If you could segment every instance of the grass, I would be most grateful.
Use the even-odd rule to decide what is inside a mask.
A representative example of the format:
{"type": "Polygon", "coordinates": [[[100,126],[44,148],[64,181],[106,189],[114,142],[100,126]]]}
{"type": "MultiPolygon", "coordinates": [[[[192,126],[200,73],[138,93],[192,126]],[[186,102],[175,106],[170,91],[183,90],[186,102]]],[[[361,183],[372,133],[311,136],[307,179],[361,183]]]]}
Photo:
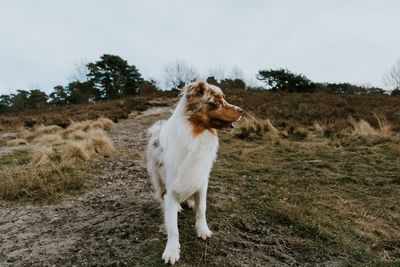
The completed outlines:
{"type": "MultiPolygon", "coordinates": [[[[389,141],[373,140],[358,142],[357,138],[349,134],[341,139],[340,145],[332,140],[309,132],[307,139],[300,142],[293,139],[266,135],[261,138],[240,139],[229,133],[220,133],[220,146],[219,155],[210,177],[207,213],[210,228],[215,234],[205,242],[195,237],[194,222],[194,213],[186,208],[179,216],[179,224],[182,256],[179,263],[183,266],[225,266],[238,265],[261,266],[280,266],[286,264],[300,266],[395,266],[400,264],[400,163],[400,136],[394,136],[389,141]]],[[[146,266],[163,266],[160,257],[163,246],[158,242],[153,243],[149,242],[138,264],[146,266]]],[[[155,233],[150,238],[165,240],[165,236],[154,229],[155,233]]]]}
{"type": "Polygon", "coordinates": [[[104,156],[112,156],[116,151],[105,130],[112,130],[115,124],[110,120],[103,117],[94,121],[73,122],[65,129],[55,125],[46,126],[42,125],[37,126],[30,130],[23,128],[7,137],[7,141],[2,142],[9,146],[17,146],[18,150],[0,155],[0,199],[11,201],[16,200],[43,201],[54,201],[65,195],[84,188],[87,175],[83,174],[82,166],[87,161],[104,156]]]}
{"type": "Polygon", "coordinates": [[[28,152],[24,151],[17,151],[12,153],[0,155],[0,199],[8,201],[28,201],[51,202],[59,200],[63,196],[71,194],[84,188],[88,174],[85,174],[80,168],[52,163],[40,166],[29,165],[30,159],[28,152]]]}
{"type": "MultiPolygon", "coordinates": [[[[250,224],[257,229],[278,226],[289,233],[288,239],[290,244],[306,250],[327,260],[335,255],[342,255],[344,263],[349,264],[359,263],[376,265],[395,262],[400,263],[400,227],[399,223],[400,189],[399,181],[400,165],[395,156],[400,147],[399,139],[391,144],[384,142],[373,145],[351,145],[339,147],[331,145],[324,138],[311,138],[306,142],[289,141],[289,145],[283,146],[279,142],[273,141],[252,142],[224,136],[219,160],[214,169],[213,180],[223,185],[225,192],[238,200],[233,202],[228,199],[223,204],[219,203],[223,209],[243,218],[245,224],[250,224]],[[251,220],[256,220],[260,224],[252,225],[251,220]]],[[[300,248],[285,251],[291,258],[299,262],[303,261],[300,248]]],[[[220,192],[211,190],[211,201],[217,203],[221,201],[220,192]]],[[[244,228],[235,230],[243,233],[244,228]]]]}
{"type": "Polygon", "coordinates": [[[41,165],[45,165],[50,163],[61,164],[73,163],[80,160],[87,161],[98,156],[112,156],[116,151],[111,141],[104,130],[111,131],[115,125],[111,120],[104,118],[100,118],[92,121],[73,122],[65,129],[55,125],[46,126],[42,125],[35,127],[31,130],[24,128],[9,136],[9,140],[6,143],[10,146],[28,145],[28,150],[31,156],[30,163],[37,166],[41,165]]]}
{"type": "Polygon", "coordinates": [[[339,95],[318,93],[310,94],[298,94],[266,92],[262,90],[248,90],[248,91],[237,93],[227,93],[227,97],[228,101],[243,108],[246,112],[250,112],[263,119],[269,118],[277,129],[282,130],[287,130],[291,127],[297,128],[302,127],[308,128],[313,126],[315,121],[322,123],[329,126],[329,135],[346,131],[351,130],[352,126],[348,117],[352,117],[357,121],[362,119],[368,122],[375,128],[379,128],[379,122],[377,121],[376,114],[384,116],[393,127],[391,131],[400,132],[400,112],[398,108],[400,97],[389,96],[385,95],[339,95]]]}

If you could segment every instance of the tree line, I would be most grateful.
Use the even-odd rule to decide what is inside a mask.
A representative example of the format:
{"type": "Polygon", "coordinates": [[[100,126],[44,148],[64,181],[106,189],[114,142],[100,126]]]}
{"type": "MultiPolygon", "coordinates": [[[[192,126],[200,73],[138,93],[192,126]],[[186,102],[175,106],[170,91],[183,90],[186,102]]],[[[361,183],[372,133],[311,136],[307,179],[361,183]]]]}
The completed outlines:
{"type": "MultiPolygon", "coordinates": [[[[129,65],[127,61],[116,55],[103,54],[98,61],[84,64],[83,79],[76,79],[65,86],[57,85],[49,95],[39,89],[29,90],[19,90],[14,94],[0,96],[0,112],[12,112],[30,109],[36,109],[48,106],[58,106],[92,102],[126,97],[141,94],[151,94],[161,90],[154,80],[145,81],[135,65],[129,65]]],[[[314,82],[302,74],[297,74],[285,69],[270,69],[260,70],[255,77],[265,85],[263,86],[251,86],[246,83],[239,68],[235,68],[231,77],[215,77],[221,75],[221,71],[215,71],[206,80],[211,84],[219,85],[223,90],[268,90],[272,92],[305,93],[311,93],[320,92],[334,94],[382,94],[386,92],[381,88],[366,86],[360,86],[348,83],[320,83],[314,82]]],[[[198,78],[200,74],[191,66],[179,60],[170,64],[164,69],[166,82],[169,89],[175,90],[198,78]]],[[[389,71],[385,79],[393,88],[391,95],[400,95],[400,63],[389,71]]]]}

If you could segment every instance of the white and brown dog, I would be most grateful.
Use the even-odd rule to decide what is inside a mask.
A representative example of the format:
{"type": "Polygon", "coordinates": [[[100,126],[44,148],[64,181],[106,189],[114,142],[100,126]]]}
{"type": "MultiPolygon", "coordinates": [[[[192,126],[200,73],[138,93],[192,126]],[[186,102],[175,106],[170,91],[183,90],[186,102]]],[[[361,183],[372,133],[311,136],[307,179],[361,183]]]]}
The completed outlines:
{"type": "Polygon", "coordinates": [[[208,184],[208,179],[218,148],[218,139],[216,129],[229,130],[233,128],[232,122],[239,120],[243,112],[239,107],[229,104],[220,88],[210,85],[203,81],[198,81],[188,85],[183,89],[181,97],[171,117],[165,121],[158,121],[149,129],[149,141],[147,151],[147,167],[155,192],[155,196],[163,205],[165,223],[168,239],[162,258],[167,263],[173,264],[179,260],[180,254],[179,234],[177,220],[177,214],[181,209],[180,203],[187,200],[189,206],[195,208],[196,214],[196,224],[197,236],[204,240],[212,234],[208,227],[206,219],[206,196],[208,184]]]}

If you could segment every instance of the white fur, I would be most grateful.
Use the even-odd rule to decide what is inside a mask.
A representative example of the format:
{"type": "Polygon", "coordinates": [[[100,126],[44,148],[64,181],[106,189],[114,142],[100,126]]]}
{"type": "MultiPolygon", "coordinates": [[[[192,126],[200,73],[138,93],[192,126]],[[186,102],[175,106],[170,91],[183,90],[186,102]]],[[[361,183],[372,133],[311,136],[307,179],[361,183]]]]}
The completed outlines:
{"type": "Polygon", "coordinates": [[[218,139],[216,134],[207,130],[195,136],[192,134],[192,127],[185,117],[185,96],[182,96],[179,102],[171,117],[166,121],[158,121],[150,128],[149,133],[150,137],[147,152],[147,168],[152,181],[157,199],[163,204],[165,224],[168,237],[167,245],[162,256],[165,262],[173,264],[179,260],[180,254],[179,234],[177,223],[177,214],[180,209],[180,204],[187,199],[190,206],[194,205],[196,212],[196,224],[197,236],[203,239],[211,236],[211,232],[208,227],[206,220],[206,198],[209,176],[214,159],[215,160],[218,147],[218,139]]]}

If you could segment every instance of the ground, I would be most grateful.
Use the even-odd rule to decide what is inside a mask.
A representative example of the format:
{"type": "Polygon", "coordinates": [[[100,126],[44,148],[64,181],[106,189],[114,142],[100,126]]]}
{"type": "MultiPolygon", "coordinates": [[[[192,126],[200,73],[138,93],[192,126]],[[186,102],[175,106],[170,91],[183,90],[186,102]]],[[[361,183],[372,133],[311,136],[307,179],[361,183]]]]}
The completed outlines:
{"type": "MultiPolygon", "coordinates": [[[[214,234],[208,241],[197,239],[194,226],[194,213],[186,207],[179,217],[181,256],[178,266],[304,266],[393,265],[400,264],[399,221],[400,163],[400,143],[397,138],[389,142],[379,141],[352,140],[350,145],[340,141],[314,137],[308,141],[299,141],[276,138],[241,140],[228,133],[220,133],[221,146],[219,156],[211,175],[208,198],[208,223],[214,234]]],[[[133,113],[126,119],[120,121],[110,135],[118,151],[117,155],[93,162],[90,169],[93,174],[85,190],[50,204],[30,203],[0,202],[0,266],[39,266],[43,265],[68,266],[163,266],[161,255],[166,242],[159,205],[152,197],[150,184],[145,168],[146,129],[156,120],[168,117],[170,108],[157,108],[141,114],[133,113]]]]}

